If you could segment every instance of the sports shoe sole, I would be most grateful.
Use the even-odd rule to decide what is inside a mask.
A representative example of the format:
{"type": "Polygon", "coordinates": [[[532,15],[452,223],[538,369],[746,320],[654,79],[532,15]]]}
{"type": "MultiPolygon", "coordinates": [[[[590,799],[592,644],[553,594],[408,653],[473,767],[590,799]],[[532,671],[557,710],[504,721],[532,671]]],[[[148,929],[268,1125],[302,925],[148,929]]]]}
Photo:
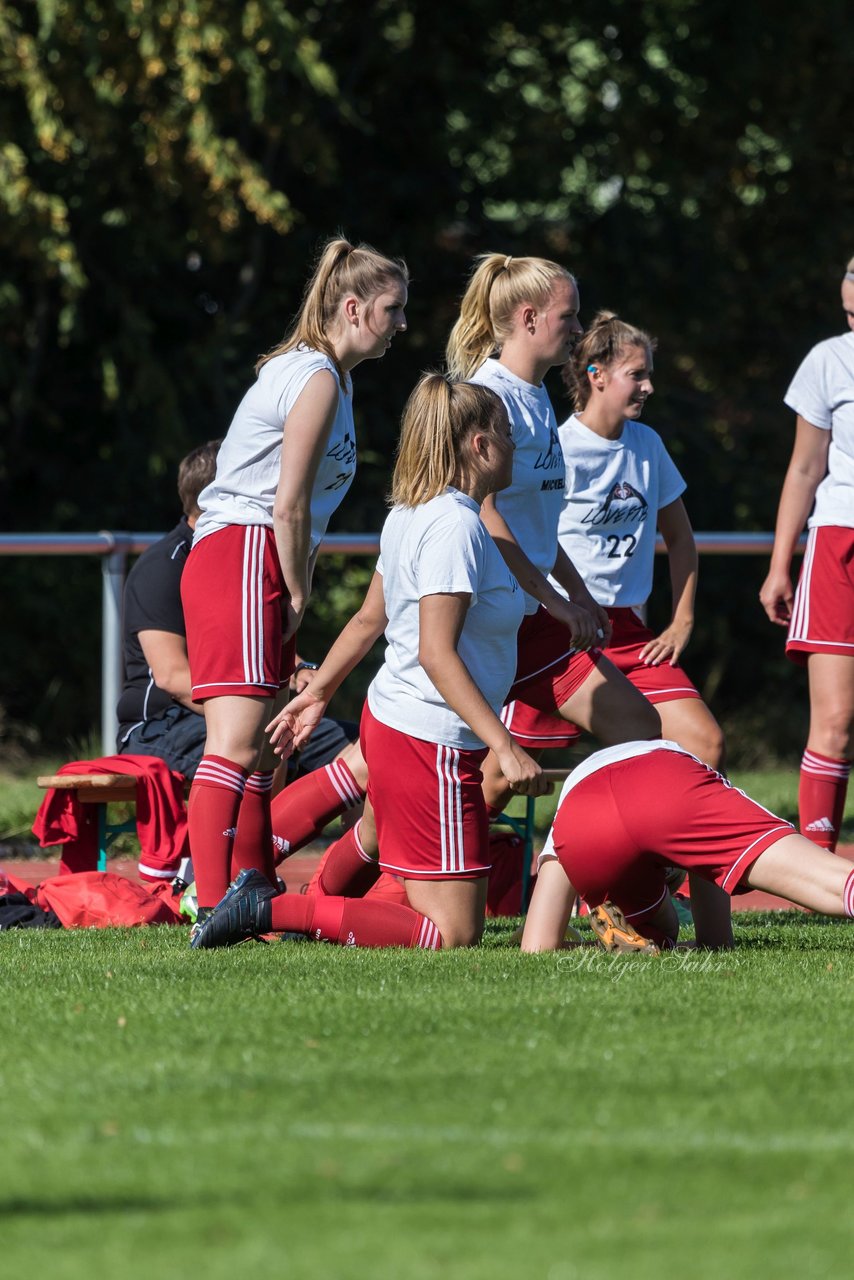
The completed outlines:
{"type": "Polygon", "coordinates": [[[660,954],[658,946],[635,930],[627,921],[620,908],[609,902],[598,906],[591,911],[589,921],[600,944],[609,954],[621,954],[638,953],[652,955],[660,954]]]}

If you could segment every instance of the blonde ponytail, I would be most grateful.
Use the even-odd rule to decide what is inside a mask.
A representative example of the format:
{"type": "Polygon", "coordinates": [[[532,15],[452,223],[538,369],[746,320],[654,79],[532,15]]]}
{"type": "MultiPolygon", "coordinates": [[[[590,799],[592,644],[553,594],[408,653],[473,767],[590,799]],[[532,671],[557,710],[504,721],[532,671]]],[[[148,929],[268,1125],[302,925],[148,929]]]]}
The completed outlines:
{"type": "Polygon", "coordinates": [[[446,350],[446,358],[449,371],[454,378],[470,378],[487,357],[500,349],[513,330],[515,312],[522,303],[529,302],[539,309],[546,305],[557,281],[563,279],[575,284],[575,278],[562,266],[546,259],[498,254],[480,255],[462,299],[459,318],[451,331],[446,350]]]}
{"type": "Polygon", "coordinates": [[[408,268],[403,260],[389,258],[364,243],[354,246],[342,237],[334,237],[325,242],[304,292],[300,308],[292,327],[279,344],[258,359],[255,368],[256,375],[268,360],[301,346],[324,352],[335,364],[342,387],[346,385],[345,377],[328,334],[342,299],[348,294],[353,294],[369,307],[373,299],[393,283],[409,284],[408,268]]]}
{"type": "Polygon", "coordinates": [[[452,380],[439,373],[431,372],[423,375],[411,394],[404,409],[401,432],[392,480],[390,500],[394,505],[413,507],[427,502],[444,491],[453,480],[458,468],[463,444],[475,431],[488,431],[494,428],[502,412],[501,401],[490,389],[474,384],[452,380]]]}

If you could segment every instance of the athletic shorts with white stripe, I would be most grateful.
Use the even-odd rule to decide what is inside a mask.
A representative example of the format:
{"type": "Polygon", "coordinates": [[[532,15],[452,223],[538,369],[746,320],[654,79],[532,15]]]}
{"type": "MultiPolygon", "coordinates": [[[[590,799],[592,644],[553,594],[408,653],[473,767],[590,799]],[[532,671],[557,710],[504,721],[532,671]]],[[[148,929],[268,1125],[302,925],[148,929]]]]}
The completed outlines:
{"type": "Polygon", "coordinates": [[[192,547],[182,574],[181,587],[193,697],[198,701],[217,696],[260,696],[273,698],[286,683],[294,667],[295,637],[282,646],[282,607],[286,592],[272,529],[258,525],[232,525],[208,535],[192,547]]]}
{"type": "Polygon", "coordinates": [[[854,656],[854,529],[840,526],[817,526],[809,531],[803,564],[794,600],[791,620],[786,646],[786,654],[792,661],[804,665],[810,652],[854,656]]]}
{"type": "Polygon", "coordinates": [[[636,926],[655,912],[666,893],[666,871],[673,865],[713,881],[730,894],[748,891],[743,878],[760,855],[775,842],[795,833],[792,825],[755,802],[695,757],[665,746],[652,750],[647,751],[601,768],[579,781],[560,803],[552,831],[554,849],[574,887],[592,908],[607,899],[617,904],[636,926]]]}
{"type": "Polygon", "coordinates": [[[378,721],[365,703],[359,734],[368,770],[368,798],[374,808],[382,871],[410,879],[435,880],[477,879],[486,876],[490,868],[487,812],[481,788],[484,750],[470,751],[413,738],[378,721]]]}

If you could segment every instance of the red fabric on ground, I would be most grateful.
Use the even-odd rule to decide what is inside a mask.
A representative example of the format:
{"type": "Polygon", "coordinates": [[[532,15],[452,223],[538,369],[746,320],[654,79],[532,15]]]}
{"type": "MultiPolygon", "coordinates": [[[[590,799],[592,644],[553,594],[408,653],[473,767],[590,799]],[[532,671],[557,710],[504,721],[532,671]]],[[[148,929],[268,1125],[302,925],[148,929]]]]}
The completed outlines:
{"type": "Polygon", "coordinates": [[[187,923],[179,911],[179,900],[169,884],[164,883],[151,886],[135,883],[122,876],[108,872],[90,871],[50,878],[39,885],[36,894],[36,904],[44,910],[54,910],[64,927],[103,927],[187,923]]]}

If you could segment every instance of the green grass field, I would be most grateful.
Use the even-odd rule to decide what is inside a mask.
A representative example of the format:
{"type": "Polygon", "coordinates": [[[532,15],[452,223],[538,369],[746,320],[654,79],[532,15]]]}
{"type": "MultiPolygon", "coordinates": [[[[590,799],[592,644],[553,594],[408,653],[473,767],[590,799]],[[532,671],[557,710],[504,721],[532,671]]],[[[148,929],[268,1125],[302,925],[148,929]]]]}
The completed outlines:
{"type": "MultiPolygon", "coordinates": [[[[0,1198],[2,1275],[80,1280],[110,1276],[370,1280],[591,1280],[683,1274],[701,1279],[848,1276],[851,1252],[849,1173],[854,1093],[854,936],[849,925],[794,914],[738,916],[734,954],[614,958],[592,950],[526,957],[506,944],[514,922],[491,922],[483,948],[457,953],[370,952],[307,944],[249,944],[226,952],[190,953],[186,929],[0,933],[0,1198]]],[[[781,812],[792,778],[763,776],[762,784],[736,779],[781,812]]],[[[8,799],[26,813],[27,798],[8,799]]]]}
{"type": "Polygon", "coordinates": [[[851,1249],[849,1173],[854,1069],[850,1029],[854,1015],[854,938],[848,926],[794,915],[740,918],[736,954],[619,959],[589,950],[528,958],[504,945],[511,925],[493,923],[483,949],[458,953],[372,952],[296,943],[251,944],[226,952],[191,953],[185,929],[0,934],[2,1141],[0,1159],[4,1275],[54,1277],[332,1277],[593,1280],[603,1277],[847,1276],[851,1249]]]}

